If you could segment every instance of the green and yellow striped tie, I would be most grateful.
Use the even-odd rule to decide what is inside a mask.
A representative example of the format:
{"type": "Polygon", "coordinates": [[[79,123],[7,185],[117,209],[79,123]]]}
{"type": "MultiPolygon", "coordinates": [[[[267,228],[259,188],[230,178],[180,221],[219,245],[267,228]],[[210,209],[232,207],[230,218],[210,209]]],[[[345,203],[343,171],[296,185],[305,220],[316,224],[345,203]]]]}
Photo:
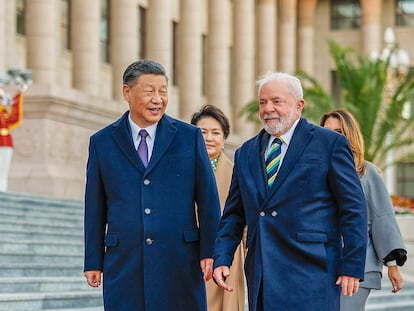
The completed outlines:
{"type": "Polygon", "coordinates": [[[269,153],[266,160],[266,166],[267,180],[269,188],[271,187],[276,177],[281,157],[281,146],[283,142],[280,138],[275,138],[272,143],[270,149],[269,153]]]}

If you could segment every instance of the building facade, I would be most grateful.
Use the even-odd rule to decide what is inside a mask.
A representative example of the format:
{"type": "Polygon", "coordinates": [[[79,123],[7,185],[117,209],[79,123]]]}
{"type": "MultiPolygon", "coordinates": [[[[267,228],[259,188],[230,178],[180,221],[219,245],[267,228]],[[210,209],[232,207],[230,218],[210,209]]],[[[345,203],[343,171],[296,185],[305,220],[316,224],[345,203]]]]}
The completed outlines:
{"type": "MultiPolygon", "coordinates": [[[[219,106],[230,119],[232,131],[226,147],[229,154],[243,141],[257,132],[257,126],[248,122],[239,115],[241,108],[256,97],[256,79],[268,71],[281,71],[293,73],[298,69],[305,70],[330,90],[334,67],[326,40],[331,39],[366,53],[383,50],[383,32],[388,27],[393,27],[398,43],[409,53],[412,67],[414,59],[414,45],[410,43],[414,33],[414,1],[404,0],[127,0],[0,0],[0,73],[12,68],[30,68],[33,73],[33,83],[25,94],[23,124],[13,131],[15,146],[9,180],[9,191],[22,192],[82,200],[89,138],[92,133],[115,120],[128,108],[122,97],[122,74],[127,65],[140,58],[148,58],[164,63],[170,78],[170,88],[168,114],[186,121],[190,120],[192,113],[207,103],[219,106]]],[[[414,172],[404,178],[405,185],[414,186],[414,172]]],[[[397,173],[391,178],[397,183],[397,173]]]]}

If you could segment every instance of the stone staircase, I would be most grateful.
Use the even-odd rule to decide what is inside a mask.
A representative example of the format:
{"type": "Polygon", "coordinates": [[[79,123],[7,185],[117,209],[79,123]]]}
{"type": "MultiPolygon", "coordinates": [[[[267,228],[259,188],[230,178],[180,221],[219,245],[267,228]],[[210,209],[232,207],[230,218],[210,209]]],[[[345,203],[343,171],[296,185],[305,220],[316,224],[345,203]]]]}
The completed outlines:
{"type": "MultiPolygon", "coordinates": [[[[95,289],[88,287],[83,276],[83,206],[80,201],[64,200],[21,194],[0,192],[0,311],[103,311],[101,289],[95,289]]],[[[404,287],[398,294],[393,294],[387,277],[384,272],[383,283],[383,291],[372,291],[366,307],[366,311],[414,311],[414,283],[404,281],[404,287]]]]}
{"type": "MultiPolygon", "coordinates": [[[[395,294],[391,292],[391,286],[386,271],[383,273],[382,284],[382,290],[378,291],[376,290],[372,290],[367,302],[366,311],[414,311],[414,283],[404,280],[403,288],[399,292],[395,294]]],[[[404,274],[402,274],[403,278],[404,279],[404,274]]],[[[407,259],[410,260],[410,257],[407,259]]]]}
{"type": "Polygon", "coordinates": [[[83,204],[79,201],[63,200],[13,193],[0,192],[0,311],[103,311],[101,289],[94,289],[87,286],[83,274],[83,204]]]}

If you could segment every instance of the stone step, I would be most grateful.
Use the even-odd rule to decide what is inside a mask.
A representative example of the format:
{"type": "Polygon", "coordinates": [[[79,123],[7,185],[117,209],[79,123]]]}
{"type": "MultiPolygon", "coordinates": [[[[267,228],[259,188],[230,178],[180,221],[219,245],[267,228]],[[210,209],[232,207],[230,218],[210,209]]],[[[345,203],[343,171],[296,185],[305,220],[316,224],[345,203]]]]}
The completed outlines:
{"type": "Polygon", "coordinates": [[[49,217],[30,217],[10,215],[4,216],[0,214],[1,224],[25,225],[33,225],[45,227],[57,228],[82,228],[83,223],[81,220],[67,219],[60,219],[49,217]]]}
{"type": "Polygon", "coordinates": [[[9,193],[0,193],[0,311],[103,311],[102,302],[102,288],[94,289],[88,286],[83,275],[83,202],[9,193]]]}
{"type": "Polygon", "coordinates": [[[75,212],[71,211],[61,212],[57,208],[39,209],[32,209],[28,207],[21,208],[17,208],[11,207],[7,208],[1,207],[0,210],[0,218],[9,217],[12,219],[18,218],[19,219],[24,219],[28,220],[33,219],[51,219],[71,221],[83,221],[83,212],[75,212]]]}
{"type": "Polygon", "coordinates": [[[414,298],[410,300],[400,301],[396,300],[385,302],[372,304],[372,303],[367,304],[365,310],[366,311],[413,311],[414,309],[414,298]]]}
{"type": "Polygon", "coordinates": [[[83,203],[80,201],[63,199],[59,199],[39,196],[35,196],[27,194],[7,192],[0,192],[0,200],[2,208],[7,208],[11,207],[16,208],[27,208],[33,210],[38,210],[49,211],[54,212],[59,211],[63,213],[67,212],[72,214],[73,213],[83,213],[83,203]]]}
{"type": "Polygon", "coordinates": [[[8,222],[3,219],[0,219],[0,236],[2,232],[29,232],[27,233],[36,232],[44,233],[61,234],[75,234],[75,233],[79,236],[83,236],[83,231],[82,226],[78,223],[71,223],[57,224],[50,222],[34,223],[22,220],[18,220],[13,222],[8,222]]]}
{"type": "Polygon", "coordinates": [[[376,291],[371,291],[371,293],[369,297],[369,300],[370,304],[376,304],[389,302],[393,300],[403,301],[412,300],[414,299],[414,291],[412,290],[408,291],[403,289],[397,293],[393,293],[390,291],[385,291],[384,289],[378,292],[376,291]]]}
{"type": "Polygon", "coordinates": [[[13,293],[36,292],[54,292],[75,291],[79,291],[92,290],[87,284],[85,279],[83,276],[75,277],[64,277],[58,276],[60,277],[4,277],[0,278],[0,293],[13,293]]]}
{"type": "Polygon", "coordinates": [[[56,228],[44,228],[43,231],[41,226],[31,226],[26,228],[23,226],[14,227],[10,224],[5,225],[0,223],[0,242],[4,239],[9,240],[19,240],[42,241],[46,243],[58,241],[67,242],[79,243],[79,241],[83,241],[83,229],[71,229],[61,230],[57,231],[56,228]]]}
{"type": "Polygon", "coordinates": [[[103,307],[102,306],[100,307],[94,307],[80,308],[72,309],[74,308],[66,309],[44,309],[40,311],[104,311],[103,307]]]}
{"type": "Polygon", "coordinates": [[[382,279],[382,290],[372,290],[368,298],[366,306],[366,310],[373,311],[386,311],[390,310],[401,311],[414,311],[414,283],[410,282],[404,281],[403,287],[400,291],[396,293],[392,293],[392,287],[390,282],[388,278],[384,272],[384,276],[382,279]]]}
{"type": "Polygon", "coordinates": [[[0,254],[0,262],[9,262],[30,263],[34,263],[38,264],[45,263],[49,264],[50,263],[56,264],[64,262],[68,264],[81,266],[83,263],[83,256],[79,254],[73,255],[64,255],[60,254],[52,255],[34,255],[29,253],[25,254],[16,254],[10,253],[12,254],[0,254]]]}
{"type": "Polygon", "coordinates": [[[63,277],[70,276],[83,276],[83,268],[82,264],[66,263],[62,262],[56,263],[44,263],[46,262],[36,263],[30,262],[24,263],[20,262],[8,263],[0,262],[0,277],[18,277],[29,276],[33,277],[38,276],[59,276],[63,277]]]}
{"type": "Polygon", "coordinates": [[[0,254],[18,253],[27,254],[31,254],[35,255],[40,254],[50,255],[57,254],[65,254],[70,255],[77,254],[81,255],[83,252],[83,244],[81,240],[75,242],[61,241],[46,242],[42,241],[18,240],[1,240],[0,247],[0,254]]]}
{"type": "Polygon", "coordinates": [[[85,291],[55,292],[31,293],[10,293],[0,294],[0,310],[9,311],[35,311],[55,309],[73,308],[84,308],[91,307],[95,308],[102,304],[102,300],[101,289],[85,291]]]}

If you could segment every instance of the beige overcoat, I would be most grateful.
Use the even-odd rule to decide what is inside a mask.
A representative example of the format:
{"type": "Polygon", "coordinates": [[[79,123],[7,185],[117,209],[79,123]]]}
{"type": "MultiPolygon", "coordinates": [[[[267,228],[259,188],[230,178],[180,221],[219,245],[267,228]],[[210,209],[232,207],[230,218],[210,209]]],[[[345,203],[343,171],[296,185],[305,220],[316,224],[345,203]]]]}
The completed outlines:
{"type": "MultiPolygon", "coordinates": [[[[207,297],[208,311],[245,311],[245,286],[243,266],[244,262],[244,247],[242,247],[243,241],[235,251],[233,263],[230,269],[230,276],[225,282],[235,290],[230,293],[225,291],[219,287],[211,280],[206,284],[207,292],[207,297]]],[[[223,210],[230,186],[233,168],[233,164],[226,155],[222,152],[219,159],[215,173],[221,208],[223,210]]]]}

